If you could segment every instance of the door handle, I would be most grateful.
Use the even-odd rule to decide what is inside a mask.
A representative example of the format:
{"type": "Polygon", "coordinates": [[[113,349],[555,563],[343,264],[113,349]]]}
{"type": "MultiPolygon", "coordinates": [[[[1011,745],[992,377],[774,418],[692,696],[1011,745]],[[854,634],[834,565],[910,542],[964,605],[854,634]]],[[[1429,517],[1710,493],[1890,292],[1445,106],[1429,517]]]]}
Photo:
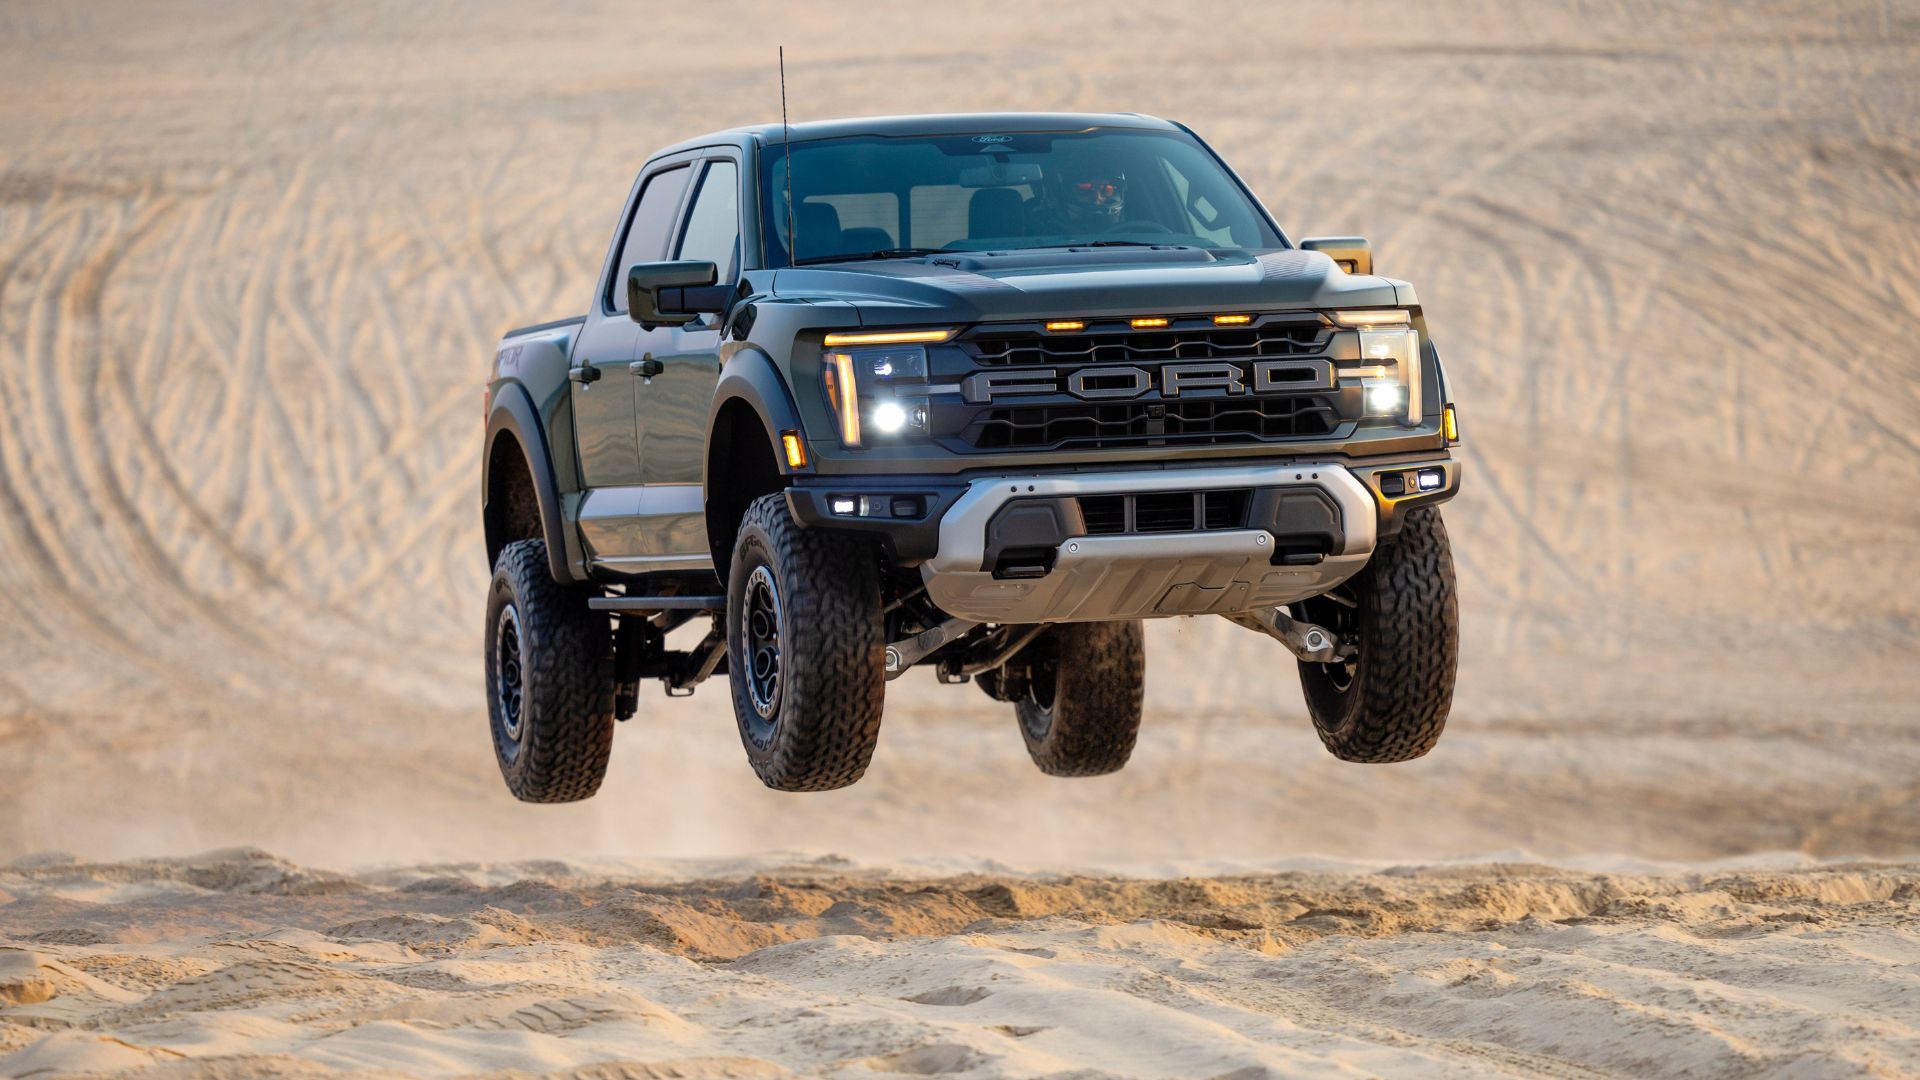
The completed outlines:
{"type": "Polygon", "coordinates": [[[664,369],[663,362],[654,358],[648,353],[635,367],[636,372],[642,377],[652,377],[661,374],[664,369]]]}
{"type": "Polygon", "coordinates": [[[589,384],[601,378],[601,371],[590,362],[585,362],[581,366],[570,368],[569,377],[572,381],[583,384],[589,384]]]}

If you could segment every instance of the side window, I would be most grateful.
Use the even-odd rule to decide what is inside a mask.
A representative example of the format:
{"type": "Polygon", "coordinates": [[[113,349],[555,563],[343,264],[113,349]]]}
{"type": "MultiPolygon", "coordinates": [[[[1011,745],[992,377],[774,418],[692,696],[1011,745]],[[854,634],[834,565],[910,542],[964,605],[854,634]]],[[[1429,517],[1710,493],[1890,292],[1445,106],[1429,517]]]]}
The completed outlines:
{"type": "Polygon", "coordinates": [[[736,276],[739,233],[738,168],[730,161],[715,161],[707,166],[687,219],[675,259],[712,261],[718,267],[720,283],[730,282],[736,276]]]}
{"type": "Polygon", "coordinates": [[[609,301],[616,312],[627,312],[626,282],[628,271],[635,264],[664,260],[669,232],[691,174],[689,166],[681,165],[655,174],[648,180],[632,216],[614,277],[609,284],[609,301]]]}

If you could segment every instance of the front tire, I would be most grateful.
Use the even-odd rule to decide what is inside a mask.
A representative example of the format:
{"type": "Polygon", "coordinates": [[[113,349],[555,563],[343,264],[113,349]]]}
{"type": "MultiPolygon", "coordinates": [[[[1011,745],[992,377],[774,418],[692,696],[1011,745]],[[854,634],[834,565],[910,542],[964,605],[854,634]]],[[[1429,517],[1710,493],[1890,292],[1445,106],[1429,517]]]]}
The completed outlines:
{"type": "Polygon", "coordinates": [[[1002,669],[982,676],[982,686],[991,696],[1014,701],[1018,725],[1032,762],[1048,775],[1067,777],[1097,776],[1119,771],[1127,762],[1135,746],[1142,713],[1144,690],[1144,635],[1141,622],[1137,621],[1058,624],[1040,635],[1002,669]]]}
{"type": "Polygon", "coordinates": [[[1348,661],[1332,664],[1300,662],[1299,669],[1308,709],[1324,746],[1339,759],[1363,763],[1392,763],[1415,759],[1429,752],[1439,740],[1450,710],[1458,653],[1458,619],[1454,570],[1447,533],[1437,509],[1411,510],[1397,536],[1380,547],[1361,572],[1333,592],[1291,606],[1296,616],[1358,639],[1358,652],[1348,661]]]}
{"type": "Polygon", "coordinates": [[[732,699],[742,741],[751,765],[765,786],[782,791],[822,791],[848,786],[863,777],[877,743],[884,698],[884,634],[877,563],[872,548],[858,538],[801,528],[791,517],[783,493],[757,498],[742,517],[729,572],[726,631],[732,699]]]}
{"type": "Polygon", "coordinates": [[[525,540],[508,544],[497,558],[487,606],[486,673],[490,726],[497,762],[510,792],[521,801],[537,803],[569,802],[592,797],[602,782],[609,759],[615,721],[611,637],[608,617],[587,607],[594,589],[558,584],[550,574],[545,541],[525,540]]]}

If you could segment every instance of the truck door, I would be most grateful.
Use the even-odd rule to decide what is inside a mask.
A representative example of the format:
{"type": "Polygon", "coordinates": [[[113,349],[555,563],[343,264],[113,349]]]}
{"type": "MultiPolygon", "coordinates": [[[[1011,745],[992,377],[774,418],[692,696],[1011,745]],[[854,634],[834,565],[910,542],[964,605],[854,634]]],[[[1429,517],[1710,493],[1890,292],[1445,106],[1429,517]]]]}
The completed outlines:
{"type": "Polygon", "coordinates": [[[637,379],[636,350],[643,333],[629,316],[625,284],[628,266],[662,259],[694,169],[684,160],[658,167],[643,178],[622,227],[617,249],[573,355],[570,388],[577,448],[586,494],[580,510],[580,527],[595,562],[618,568],[620,558],[647,551],[638,497],[643,479],[633,388],[637,379]]]}
{"type": "MultiPolygon", "coordinates": [[[[720,370],[721,317],[704,315],[684,325],[660,327],[641,336],[635,386],[641,476],[653,504],[664,515],[656,527],[672,552],[706,552],[702,488],[707,415],[720,370]]],[[[699,179],[667,258],[712,261],[718,269],[718,284],[730,285],[737,281],[740,264],[740,171],[736,160],[719,153],[699,165],[699,179]]]]}

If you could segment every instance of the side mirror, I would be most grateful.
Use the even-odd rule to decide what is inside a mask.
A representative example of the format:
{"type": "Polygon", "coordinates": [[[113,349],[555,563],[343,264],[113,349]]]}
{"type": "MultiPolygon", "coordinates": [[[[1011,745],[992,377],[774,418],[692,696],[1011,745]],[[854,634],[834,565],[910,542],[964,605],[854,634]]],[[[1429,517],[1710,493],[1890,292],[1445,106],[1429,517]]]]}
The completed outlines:
{"type": "Polygon", "coordinates": [[[1299,242],[1299,247],[1304,250],[1319,251],[1329,256],[1348,274],[1368,275],[1373,273],[1373,262],[1369,243],[1364,237],[1350,236],[1305,238],[1299,242]]]}
{"type": "Polygon", "coordinates": [[[630,318],[645,328],[662,325],[682,325],[705,313],[721,313],[727,308],[732,288],[716,285],[717,267],[713,262],[688,260],[635,264],[628,271],[627,290],[630,318]]]}

